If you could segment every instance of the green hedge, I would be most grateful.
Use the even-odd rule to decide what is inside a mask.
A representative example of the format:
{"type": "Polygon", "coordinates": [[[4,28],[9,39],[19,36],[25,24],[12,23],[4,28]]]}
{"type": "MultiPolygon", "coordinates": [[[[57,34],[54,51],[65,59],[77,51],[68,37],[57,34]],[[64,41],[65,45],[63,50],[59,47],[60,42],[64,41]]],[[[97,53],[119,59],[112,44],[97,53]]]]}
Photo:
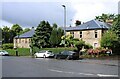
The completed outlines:
{"type": "MultiPolygon", "coordinates": [[[[64,48],[43,48],[39,49],[35,47],[34,46],[33,53],[37,52],[41,50],[49,50],[54,52],[52,53],[58,53],[64,50],[75,50],[77,48],[66,48],[68,47],[64,48]]],[[[29,48],[18,48],[17,50],[19,54],[19,56],[30,56],[31,55],[30,50],[29,48]]],[[[6,49],[9,53],[10,55],[15,56],[16,54],[16,50],[12,49],[6,49]]]]}
{"type": "Polygon", "coordinates": [[[2,47],[4,49],[13,49],[13,43],[5,43],[7,44],[3,44],[2,47]]]}

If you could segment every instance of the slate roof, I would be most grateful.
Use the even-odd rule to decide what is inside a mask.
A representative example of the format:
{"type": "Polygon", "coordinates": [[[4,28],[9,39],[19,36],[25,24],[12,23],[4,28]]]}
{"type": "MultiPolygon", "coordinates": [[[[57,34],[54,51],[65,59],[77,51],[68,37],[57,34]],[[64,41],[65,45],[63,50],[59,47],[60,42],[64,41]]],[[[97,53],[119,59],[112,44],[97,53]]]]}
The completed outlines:
{"type": "MultiPolygon", "coordinates": [[[[36,30],[32,29],[31,30],[25,33],[20,35],[19,38],[31,38],[33,35],[35,31],[36,30]]],[[[17,38],[18,38],[18,36],[14,37],[17,38]]]]}
{"type": "Polygon", "coordinates": [[[107,29],[111,26],[107,24],[108,23],[97,21],[99,20],[92,20],[90,21],[89,21],[85,23],[75,27],[66,27],[66,31],[73,31],[77,30],[75,31],[80,30],[87,30],[100,29],[107,29]]]}
{"type": "MultiPolygon", "coordinates": [[[[106,23],[102,22],[101,22],[97,20],[92,20],[90,21],[89,21],[85,23],[75,27],[66,27],[66,31],[73,31],[77,30],[75,31],[80,30],[87,30],[100,29],[107,29],[111,26],[106,23]]],[[[19,36],[19,38],[31,38],[33,35],[35,31],[36,30],[32,29],[31,30],[19,36]]],[[[18,38],[18,36],[17,36],[14,38],[18,38]]],[[[61,28],[64,29],[64,27],[61,28]]]]}

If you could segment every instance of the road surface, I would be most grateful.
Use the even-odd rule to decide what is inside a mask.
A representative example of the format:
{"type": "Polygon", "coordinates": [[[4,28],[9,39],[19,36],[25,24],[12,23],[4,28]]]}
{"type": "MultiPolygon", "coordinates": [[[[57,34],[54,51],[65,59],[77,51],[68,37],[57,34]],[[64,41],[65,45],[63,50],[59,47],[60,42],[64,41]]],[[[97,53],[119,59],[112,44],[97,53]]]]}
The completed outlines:
{"type": "Polygon", "coordinates": [[[21,57],[2,57],[2,77],[118,77],[118,66],[114,65],[104,65],[100,64],[88,63],[81,62],[77,60],[63,60],[51,59],[37,58],[21,57]]]}

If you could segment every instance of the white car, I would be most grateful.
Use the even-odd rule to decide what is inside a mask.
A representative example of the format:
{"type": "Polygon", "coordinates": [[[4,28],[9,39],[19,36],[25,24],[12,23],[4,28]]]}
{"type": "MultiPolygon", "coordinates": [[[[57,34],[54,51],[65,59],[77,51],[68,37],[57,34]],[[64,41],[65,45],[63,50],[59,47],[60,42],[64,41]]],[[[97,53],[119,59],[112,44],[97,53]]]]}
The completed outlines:
{"type": "Polygon", "coordinates": [[[4,50],[0,50],[0,56],[9,56],[8,52],[4,50]]]}
{"type": "Polygon", "coordinates": [[[41,57],[46,58],[50,57],[54,57],[54,53],[53,55],[52,51],[47,50],[43,50],[41,51],[40,51],[34,54],[35,59],[36,58],[41,57]]]}

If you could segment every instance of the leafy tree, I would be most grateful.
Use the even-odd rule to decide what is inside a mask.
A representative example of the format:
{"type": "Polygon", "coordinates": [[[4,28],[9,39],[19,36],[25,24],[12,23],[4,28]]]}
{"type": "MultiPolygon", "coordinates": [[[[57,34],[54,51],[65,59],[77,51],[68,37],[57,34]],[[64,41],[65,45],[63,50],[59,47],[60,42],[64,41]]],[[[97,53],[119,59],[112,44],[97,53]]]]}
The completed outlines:
{"type": "Polygon", "coordinates": [[[60,44],[62,39],[61,38],[64,34],[64,32],[62,28],[61,30],[60,26],[57,31],[58,31],[57,33],[58,41],[59,45],[60,44]]]}
{"type": "Polygon", "coordinates": [[[117,16],[115,19],[111,29],[113,31],[116,33],[120,41],[120,14],[118,15],[117,16]]]}
{"type": "Polygon", "coordinates": [[[114,20],[116,17],[116,15],[112,14],[104,14],[104,13],[100,16],[96,16],[96,18],[94,19],[105,22],[108,20],[114,20]]]}
{"type": "Polygon", "coordinates": [[[57,30],[57,25],[55,24],[53,24],[52,30],[49,41],[51,42],[49,43],[53,46],[51,47],[54,47],[58,45],[58,41],[57,30]]]}
{"type": "Polygon", "coordinates": [[[110,30],[108,32],[104,33],[104,34],[100,42],[101,42],[101,46],[106,48],[106,47],[113,50],[113,51],[117,48],[119,47],[119,41],[117,36],[116,33],[110,30]]]}
{"type": "Polygon", "coordinates": [[[59,45],[61,41],[61,37],[63,34],[64,33],[62,29],[60,28],[56,28],[58,27],[57,24],[53,24],[52,30],[50,38],[50,43],[52,47],[54,47],[59,46],[59,45]]]}
{"type": "Polygon", "coordinates": [[[32,38],[32,45],[34,46],[38,46],[36,47],[40,48],[44,47],[49,46],[50,42],[49,44],[49,39],[51,34],[52,28],[49,23],[45,21],[41,21],[39,25],[37,27],[35,31],[35,33],[32,38]]]}
{"type": "Polygon", "coordinates": [[[81,21],[77,20],[76,20],[75,24],[76,26],[81,25],[81,21]]]}
{"type": "Polygon", "coordinates": [[[84,45],[85,47],[85,41],[81,40],[74,42],[76,47],[77,47],[78,51],[80,51],[83,47],[84,45]]]}
{"type": "Polygon", "coordinates": [[[26,28],[21,32],[22,34],[29,31],[31,30],[29,28],[26,28]]]}
{"type": "Polygon", "coordinates": [[[11,29],[14,33],[15,32],[16,35],[20,35],[23,30],[21,26],[20,28],[20,25],[16,24],[14,24],[11,29]]]}
{"type": "Polygon", "coordinates": [[[9,28],[6,26],[4,26],[2,30],[2,33],[3,43],[9,43],[10,41],[10,28],[9,28]]]}

